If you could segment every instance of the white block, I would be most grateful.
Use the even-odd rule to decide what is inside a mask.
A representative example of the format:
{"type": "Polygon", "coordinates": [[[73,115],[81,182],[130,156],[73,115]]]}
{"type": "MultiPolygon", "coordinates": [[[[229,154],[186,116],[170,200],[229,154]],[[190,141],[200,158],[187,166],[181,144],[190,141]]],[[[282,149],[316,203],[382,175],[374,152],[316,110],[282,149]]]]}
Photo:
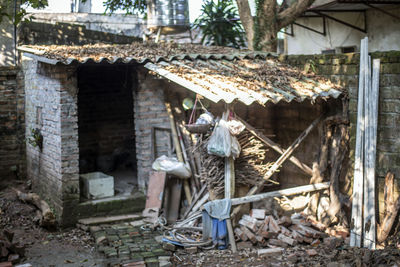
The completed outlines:
{"type": "Polygon", "coordinates": [[[93,173],[81,174],[80,177],[82,184],[82,192],[84,196],[88,199],[96,199],[114,196],[114,177],[105,174],[101,172],[91,172],[93,173]]]}

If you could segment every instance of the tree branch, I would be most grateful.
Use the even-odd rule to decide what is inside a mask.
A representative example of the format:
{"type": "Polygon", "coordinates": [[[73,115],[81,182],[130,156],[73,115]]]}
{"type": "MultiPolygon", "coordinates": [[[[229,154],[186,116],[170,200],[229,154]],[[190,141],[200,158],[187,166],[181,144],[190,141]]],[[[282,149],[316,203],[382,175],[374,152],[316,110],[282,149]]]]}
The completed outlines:
{"type": "Polygon", "coordinates": [[[278,13],[277,16],[278,30],[287,26],[291,23],[307,9],[315,0],[298,0],[294,2],[293,2],[290,6],[281,12],[278,13]]]}
{"type": "Polygon", "coordinates": [[[252,50],[254,49],[253,45],[254,33],[254,22],[253,18],[251,14],[250,6],[249,5],[248,0],[236,0],[238,8],[241,21],[246,33],[246,36],[248,44],[248,48],[252,50]]]}

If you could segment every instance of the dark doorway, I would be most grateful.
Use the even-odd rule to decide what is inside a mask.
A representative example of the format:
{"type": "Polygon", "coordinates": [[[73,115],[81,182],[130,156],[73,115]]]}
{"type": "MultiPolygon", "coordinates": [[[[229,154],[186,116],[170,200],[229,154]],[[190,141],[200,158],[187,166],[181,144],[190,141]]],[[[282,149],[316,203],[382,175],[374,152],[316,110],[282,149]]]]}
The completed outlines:
{"type": "Polygon", "coordinates": [[[130,195],[135,189],[137,185],[136,166],[135,137],[133,95],[134,80],[133,75],[134,71],[131,66],[121,65],[85,65],[78,68],[78,128],[79,138],[80,174],[95,172],[101,172],[114,177],[114,187],[115,195],[130,195]]]}

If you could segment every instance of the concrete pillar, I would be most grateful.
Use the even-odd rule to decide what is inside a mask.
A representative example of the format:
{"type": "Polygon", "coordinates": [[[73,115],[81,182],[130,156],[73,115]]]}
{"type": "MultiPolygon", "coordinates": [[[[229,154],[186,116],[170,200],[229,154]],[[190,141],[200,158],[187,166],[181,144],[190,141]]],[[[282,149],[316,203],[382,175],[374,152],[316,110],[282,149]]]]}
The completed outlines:
{"type": "Polygon", "coordinates": [[[91,0],[87,0],[84,2],[81,0],[79,0],[78,13],[91,13],[91,0]]]}

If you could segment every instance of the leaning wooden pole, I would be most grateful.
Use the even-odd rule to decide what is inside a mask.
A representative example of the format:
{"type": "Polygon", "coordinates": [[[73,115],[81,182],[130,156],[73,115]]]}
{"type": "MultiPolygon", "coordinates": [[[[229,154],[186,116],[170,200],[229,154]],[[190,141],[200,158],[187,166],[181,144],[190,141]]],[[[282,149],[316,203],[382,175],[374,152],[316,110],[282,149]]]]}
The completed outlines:
{"type": "MultiPolygon", "coordinates": [[[[184,162],[183,155],[178,136],[177,130],[175,126],[175,120],[172,111],[170,103],[166,102],[165,103],[166,109],[169,117],[171,128],[171,130],[173,138],[174,146],[176,150],[177,157],[180,162],[184,162]]],[[[184,190],[186,198],[190,206],[192,198],[191,196],[190,187],[188,182],[186,179],[183,181],[184,185],[184,190]]]]}
{"type": "Polygon", "coordinates": [[[330,182],[326,182],[324,183],[312,184],[308,185],[291,188],[274,191],[255,195],[251,196],[247,196],[238,198],[233,198],[231,204],[234,205],[239,205],[247,203],[255,202],[269,198],[284,196],[290,196],[304,193],[318,191],[328,189],[330,185],[330,182]]]}
{"type": "MultiPolygon", "coordinates": [[[[257,193],[263,186],[266,180],[268,180],[282,164],[283,164],[286,159],[288,159],[295,150],[308,135],[316,126],[320,120],[321,120],[322,116],[320,116],[312,122],[310,126],[297,138],[287,150],[283,152],[280,158],[271,166],[270,170],[273,168],[274,172],[268,171],[266,175],[264,175],[263,180],[258,184],[252,187],[249,191],[246,196],[251,196],[257,193]]],[[[234,217],[240,210],[240,206],[234,208],[233,212],[231,213],[231,217],[234,217]]]]}
{"type": "MultiPolygon", "coordinates": [[[[239,117],[236,114],[236,118],[244,124],[247,130],[264,143],[268,146],[273,149],[277,152],[281,154],[282,154],[286,151],[285,150],[281,148],[279,144],[276,143],[263,134],[244,120],[239,117]]],[[[294,156],[289,157],[289,160],[305,173],[309,175],[312,175],[313,173],[311,168],[302,162],[294,156]]]]}

